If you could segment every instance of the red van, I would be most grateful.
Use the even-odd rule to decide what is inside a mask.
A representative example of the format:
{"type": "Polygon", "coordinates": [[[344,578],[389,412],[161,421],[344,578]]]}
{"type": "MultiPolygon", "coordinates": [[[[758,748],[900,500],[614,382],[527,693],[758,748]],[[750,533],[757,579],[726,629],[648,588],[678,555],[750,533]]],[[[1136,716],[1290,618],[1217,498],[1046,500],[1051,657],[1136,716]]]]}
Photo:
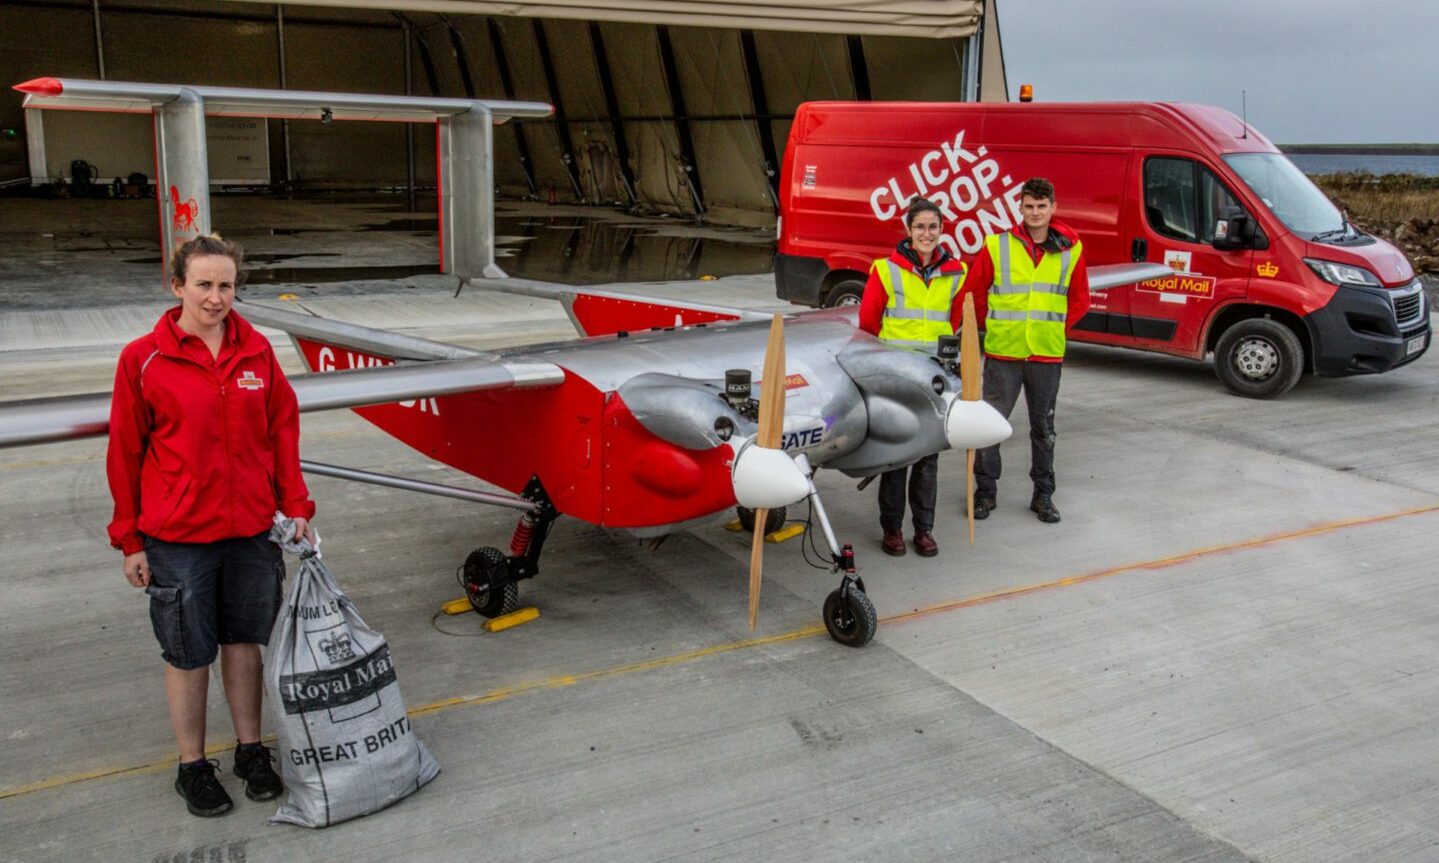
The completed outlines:
{"type": "Polygon", "coordinates": [[[888,253],[903,235],[902,212],[913,195],[930,197],[945,213],[945,246],[968,259],[981,249],[984,236],[1019,225],[1019,190],[1026,177],[1044,176],[1056,184],[1058,217],[1079,231],[1091,266],[1141,261],[1168,264],[1174,275],[1094,293],[1093,308],[1074,330],[1080,341],[1159,352],[1201,360],[1213,351],[1219,379],[1239,395],[1266,398],[1287,392],[1304,372],[1333,376],[1382,372],[1413,361],[1428,349],[1431,328],[1424,292],[1409,261],[1389,243],[1361,232],[1265,137],[1227,111],[1209,106],[1160,103],[985,104],[813,102],[799,106],[782,165],[776,279],[778,296],[800,304],[834,306],[858,301],[871,261],[888,253]]]}

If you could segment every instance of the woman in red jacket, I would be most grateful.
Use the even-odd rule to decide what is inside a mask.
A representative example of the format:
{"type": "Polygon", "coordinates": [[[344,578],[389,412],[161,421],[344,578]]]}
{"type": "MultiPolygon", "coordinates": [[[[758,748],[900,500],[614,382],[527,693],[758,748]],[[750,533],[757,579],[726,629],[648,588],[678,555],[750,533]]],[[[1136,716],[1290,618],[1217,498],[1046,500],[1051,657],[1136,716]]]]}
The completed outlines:
{"type": "Polygon", "coordinates": [[[251,800],[269,800],[283,789],[261,740],[262,651],[282,600],[283,561],[279,547],[266,538],[276,510],[295,520],[298,530],[313,541],[309,520],[315,511],[299,468],[297,402],[268,341],[232,309],[244,254],[236,245],[213,236],[194,239],[178,248],[171,263],[171,290],[181,303],[161,316],[152,332],[128,344],[120,355],[112,401],[107,471],[115,509],[109,532],[112,544],[124,553],[124,578],[150,596],[150,618],[163,655],[170,719],[181,752],[176,787],[193,815],[208,816],[226,813],[233,805],[205,756],[206,705],[210,666],[218,655],[237,743],[233,766],[251,800]]]}

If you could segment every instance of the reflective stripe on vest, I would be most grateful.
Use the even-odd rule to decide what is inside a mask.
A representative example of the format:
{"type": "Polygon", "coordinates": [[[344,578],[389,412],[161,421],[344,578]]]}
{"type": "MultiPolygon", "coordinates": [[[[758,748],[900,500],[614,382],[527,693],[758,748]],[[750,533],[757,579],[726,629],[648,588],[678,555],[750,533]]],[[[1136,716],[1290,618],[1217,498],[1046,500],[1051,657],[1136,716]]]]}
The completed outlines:
{"type": "Polygon", "coordinates": [[[988,236],[984,244],[994,266],[994,284],[989,288],[984,349],[989,354],[1020,359],[1032,356],[1063,358],[1066,346],[1065,331],[1068,304],[1067,295],[1072,272],[1071,262],[1078,259],[1083,246],[1078,241],[1060,254],[1043,253],[1039,265],[1035,265],[1023,241],[1010,233],[988,236]]]}
{"type": "Polygon", "coordinates": [[[950,318],[952,304],[964,281],[965,271],[935,275],[927,285],[919,275],[887,259],[876,260],[873,267],[886,291],[887,301],[878,338],[888,344],[924,353],[933,353],[939,336],[953,334],[950,318]]]}

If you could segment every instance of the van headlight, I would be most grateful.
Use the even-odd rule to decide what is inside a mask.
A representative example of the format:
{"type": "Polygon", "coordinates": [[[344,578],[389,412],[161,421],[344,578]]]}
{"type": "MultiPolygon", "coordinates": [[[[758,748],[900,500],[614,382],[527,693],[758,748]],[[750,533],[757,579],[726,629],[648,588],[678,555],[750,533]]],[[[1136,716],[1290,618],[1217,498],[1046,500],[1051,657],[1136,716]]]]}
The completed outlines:
{"type": "Polygon", "coordinates": [[[1363,267],[1320,259],[1304,258],[1304,262],[1323,280],[1332,284],[1374,287],[1383,287],[1375,275],[1363,267]]]}

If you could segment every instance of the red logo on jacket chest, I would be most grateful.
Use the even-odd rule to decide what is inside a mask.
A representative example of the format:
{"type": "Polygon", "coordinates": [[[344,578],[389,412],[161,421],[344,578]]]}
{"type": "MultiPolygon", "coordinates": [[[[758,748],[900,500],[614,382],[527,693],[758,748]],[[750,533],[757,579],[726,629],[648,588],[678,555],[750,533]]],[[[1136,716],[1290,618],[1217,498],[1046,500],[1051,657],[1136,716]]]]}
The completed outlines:
{"type": "Polygon", "coordinates": [[[264,381],[258,377],[251,371],[244,371],[236,380],[236,385],[242,389],[251,390],[259,390],[264,388],[264,381]]]}

